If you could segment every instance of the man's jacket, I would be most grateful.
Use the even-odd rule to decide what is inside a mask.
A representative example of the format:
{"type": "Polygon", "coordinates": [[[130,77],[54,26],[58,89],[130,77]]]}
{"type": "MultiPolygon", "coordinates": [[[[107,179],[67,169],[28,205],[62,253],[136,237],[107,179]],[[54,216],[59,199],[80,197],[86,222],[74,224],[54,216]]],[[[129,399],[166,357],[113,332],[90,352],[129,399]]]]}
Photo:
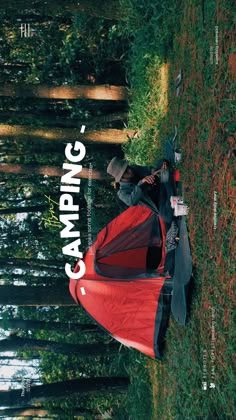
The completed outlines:
{"type": "MultiPolygon", "coordinates": [[[[155,212],[161,215],[166,223],[171,223],[173,216],[173,210],[170,204],[170,199],[171,195],[175,195],[174,193],[173,186],[170,182],[164,183],[159,183],[159,198],[158,209],[150,195],[150,187],[147,183],[142,183],[141,180],[148,175],[152,174],[152,168],[145,166],[133,165],[131,167],[136,173],[139,180],[137,184],[129,182],[120,182],[120,188],[117,194],[119,199],[124,202],[127,206],[144,205],[150,208],[155,212]]],[[[157,164],[155,169],[160,169],[160,168],[164,160],[159,160],[157,164]]]]}
{"type": "Polygon", "coordinates": [[[117,194],[120,200],[121,200],[128,206],[143,205],[147,206],[153,210],[153,211],[158,212],[158,210],[156,206],[148,194],[147,185],[142,184],[141,180],[148,175],[151,175],[151,168],[147,166],[132,165],[131,167],[135,172],[140,180],[137,184],[128,182],[120,182],[120,188],[117,194]]]}

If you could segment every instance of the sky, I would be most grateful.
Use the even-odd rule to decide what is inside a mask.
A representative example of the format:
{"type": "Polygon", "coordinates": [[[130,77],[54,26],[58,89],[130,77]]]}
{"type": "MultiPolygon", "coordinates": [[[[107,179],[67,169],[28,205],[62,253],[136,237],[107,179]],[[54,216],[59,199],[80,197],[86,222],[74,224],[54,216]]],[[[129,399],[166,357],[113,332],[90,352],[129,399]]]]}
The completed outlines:
{"type": "MultiPolygon", "coordinates": [[[[0,355],[0,390],[4,390],[22,388],[22,384],[24,379],[28,378],[35,379],[39,379],[39,372],[38,367],[39,361],[37,360],[30,361],[15,359],[9,360],[9,361],[1,359],[1,352],[0,355]],[[13,376],[17,376],[17,383],[14,382],[13,376]],[[4,381],[4,379],[8,379],[12,377],[12,381],[7,381],[9,380],[4,381]],[[29,365],[33,365],[36,367],[27,367],[27,363],[29,365]],[[9,364],[9,366],[1,366],[4,364],[9,364]]],[[[4,353],[4,356],[13,356],[16,354],[12,352],[4,353]]]]}

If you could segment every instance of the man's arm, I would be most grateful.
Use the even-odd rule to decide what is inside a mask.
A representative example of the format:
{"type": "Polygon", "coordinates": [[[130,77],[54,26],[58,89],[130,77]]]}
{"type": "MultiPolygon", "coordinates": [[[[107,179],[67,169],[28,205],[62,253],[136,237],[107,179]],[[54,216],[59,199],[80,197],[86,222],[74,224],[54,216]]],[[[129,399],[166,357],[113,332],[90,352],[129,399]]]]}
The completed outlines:
{"type": "Polygon", "coordinates": [[[121,183],[120,188],[119,192],[118,190],[118,195],[119,199],[123,201],[127,206],[133,206],[137,204],[141,199],[143,196],[143,190],[141,186],[141,180],[137,185],[131,184],[127,185],[127,184],[123,187],[121,183]]]}
{"type": "Polygon", "coordinates": [[[123,201],[126,205],[131,206],[137,205],[138,202],[143,198],[145,198],[145,190],[146,190],[148,186],[153,185],[155,182],[155,176],[153,175],[148,175],[140,181],[139,181],[137,185],[129,183],[120,183],[120,190],[118,191],[118,195],[119,199],[123,201]]]}

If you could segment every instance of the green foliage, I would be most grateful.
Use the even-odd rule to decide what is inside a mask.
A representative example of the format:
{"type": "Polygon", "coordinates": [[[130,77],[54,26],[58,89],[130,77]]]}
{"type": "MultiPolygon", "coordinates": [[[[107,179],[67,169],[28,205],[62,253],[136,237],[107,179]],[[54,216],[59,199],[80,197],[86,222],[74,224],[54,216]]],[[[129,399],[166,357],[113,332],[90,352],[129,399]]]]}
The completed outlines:
{"type": "Polygon", "coordinates": [[[123,64],[123,58],[127,51],[127,38],[117,23],[110,24],[108,21],[91,17],[79,15],[75,16],[72,28],[74,39],[75,50],[79,52],[79,58],[81,62],[85,59],[87,68],[90,69],[91,75],[96,79],[101,79],[104,75],[109,73],[109,68],[112,69],[112,63],[121,63],[121,69],[123,64]]]}
{"type": "Polygon", "coordinates": [[[138,134],[122,146],[127,159],[132,163],[139,164],[150,164],[159,156],[161,149],[161,129],[162,123],[165,117],[167,96],[161,79],[162,66],[162,62],[159,57],[153,55],[153,57],[147,56],[147,62],[145,58],[141,61],[143,65],[134,63],[136,75],[132,89],[132,100],[130,104],[129,123],[129,128],[138,129],[138,134]]]}
{"type": "MultiPolygon", "coordinates": [[[[32,23],[31,27],[36,30],[35,36],[29,39],[20,38],[19,24],[9,18],[0,26],[0,36],[4,41],[0,47],[4,63],[17,64],[19,68],[3,69],[2,83],[11,82],[56,85],[107,83],[124,84],[124,64],[129,48],[126,35],[117,23],[89,17],[81,14],[72,18],[60,17],[32,23]]],[[[14,216],[4,217],[2,224],[1,257],[44,258],[60,263],[63,259],[61,248],[65,245],[60,238],[59,206],[60,178],[34,176],[30,174],[22,175],[7,174],[7,183],[5,174],[0,176],[2,199],[2,207],[48,204],[48,210],[41,214],[29,215],[23,220],[14,216]]],[[[86,124],[87,119],[122,109],[124,105],[108,102],[84,100],[62,101],[21,98],[4,98],[0,99],[0,110],[7,115],[1,116],[1,123],[13,125],[29,125],[35,128],[45,127],[45,121],[51,122],[50,126],[56,126],[56,119],[77,119],[75,126],[81,121],[86,124]]],[[[116,354],[109,357],[97,357],[89,360],[70,355],[57,355],[41,352],[40,375],[44,383],[69,379],[94,376],[128,375],[122,364],[115,365],[116,354]]],[[[11,136],[4,138],[1,160],[6,163],[32,165],[49,165],[61,167],[65,157],[64,152],[65,144],[55,144],[28,139],[26,141],[11,136]]],[[[98,233],[117,213],[115,195],[111,185],[93,182],[91,218],[93,241],[98,233]]],[[[95,397],[80,397],[51,404],[52,407],[62,407],[65,411],[64,419],[73,419],[73,407],[82,407],[92,410],[92,420],[98,412],[104,418],[108,417],[111,410],[123,412],[122,406],[125,396],[99,395],[95,397]]],[[[16,310],[18,318],[46,320],[65,322],[72,321],[83,323],[92,322],[79,306],[70,308],[56,307],[21,307],[16,310]]],[[[28,284],[60,285],[69,281],[62,272],[41,274],[39,265],[35,272],[24,268],[17,272],[14,267],[1,270],[2,278],[8,285],[18,281],[28,284]]],[[[74,343],[90,343],[95,345],[100,342],[110,342],[111,338],[105,334],[91,334],[72,331],[68,328],[67,333],[52,331],[17,331],[19,335],[40,339],[74,343]]],[[[104,170],[109,159],[117,152],[117,148],[102,148],[98,150],[89,146],[82,165],[87,166],[91,162],[96,170],[104,170]]],[[[74,228],[81,231],[81,241],[83,245],[87,243],[87,230],[86,181],[81,181],[81,194],[75,196],[75,204],[80,204],[80,219],[74,228]]],[[[123,348],[118,356],[119,360],[125,352],[123,348]]],[[[11,311],[7,308],[7,317],[11,311]]],[[[25,352],[30,358],[31,352],[25,352]]]]}
{"type": "MultiPolygon", "coordinates": [[[[167,28],[171,18],[174,33],[173,47],[166,50],[168,54],[163,54],[162,48],[164,43],[157,42],[158,36],[152,36],[154,29],[149,27],[147,16],[152,20],[151,7],[158,2],[151,2],[152,6],[140,4],[142,12],[139,16],[139,31],[144,33],[136,37],[137,27],[132,26],[135,20],[127,19],[127,26],[134,37],[130,71],[132,94],[130,127],[140,128],[141,132],[140,136],[131,140],[125,147],[125,153],[130,162],[141,163],[151,163],[149,151],[153,141],[156,152],[172,129],[172,124],[178,124],[179,134],[178,140],[183,150],[184,159],[180,166],[181,175],[186,190],[185,195],[190,205],[189,227],[195,270],[195,287],[189,322],[185,328],[181,327],[172,319],[167,335],[167,349],[164,360],[164,369],[160,369],[152,381],[158,383],[158,391],[153,396],[154,415],[148,418],[174,419],[217,418],[221,412],[228,418],[235,418],[232,372],[232,350],[235,327],[233,320],[233,297],[231,286],[233,275],[232,201],[229,197],[232,191],[233,157],[229,151],[233,143],[230,139],[234,131],[232,78],[228,65],[230,46],[230,37],[234,28],[230,12],[230,2],[225,1],[219,6],[215,1],[205,2],[201,9],[197,1],[182,4],[175,2],[179,9],[178,13],[166,18],[167,28]],[[163,112],[156,112],[155,104],[160,85],[148,77],[158,62],[161,67],[166,59],[170,65],[168,81],[168,108],[163,112]],[[209,45],[214,45],[215,39],[214,29],[216,22],[227,37],[220,51],[220,62],[218,66],[210,64],[209,55],[209,45]],[[216,312],[216,340],[214,354],[215,379],[211,381],[212,358],[211,325],[212,307],[216,312]],[[181,66],[184,73],[184,92],[180,97],[176,97],[174,80],[181,66]],[[217,229],[213,232],[213,191],[217,190],[217,210],[218,222],[217,229]],[[203,374],[203,352],[207,349],[207,391],[202,390],[203,374]],[[150,42],[144,49],[145,41],[150,36],[150,42]],[[209,388],[211,382],[215,382],[216,388],[209,388]]],[[[134,0],[129,2],[135,18],[138,9],[134,0]]],[[[161,7],[158,1],[159,6],[152,13],[157,15],[161,7]]],[[[145,414],[140,407],[140,418],[145,418],[145,414]]],[[[134,392],[134,399],[138,391],[134,392]]]]}
{"type": "MultiPolygon", "coordinates": [[[[72,354],[64,355],[41,352],[40,366],[41,378],[44,383],[97,376],[127,376],[127,372],[125,368],[123,359],[127,361],[127,353],[123,347],[118,355],[113,355],[105,357],[82,358],[72,354]]],[[[72,308],[68,307],[66,308],[60,307],[55,310],[53,307],[46,308],[40,307],[36,308],[24,307],[19,308],[18,316],[28,319],[51,321],[69,322],[89,323],[94,324],[93,320],[89,318],[82,307],[78,305],[72,308]]],[[[126,397],[124,396],[105,395],[98,392],[96,396],[80,396],[67,400],[51,403],[50,407],[59,407],[65,409],[68,415],[73,411],[73,407],[80,407],[94,410],[95,413],[109,411],[111,407],[116,411],[123,402],[126,397]]],[[[32,331],[30,337],[45,340],[51,340],[76,344],[90,343],[95,345],[100,342],[110,343],[111,339],[106,333],[81,333],[70,329],[68,324],[68,329],[65,337],[61,332],[42,330],[36,331],[32,331]]]]}
{"type": "Polygon", "coordinates": [[[16,75],[17,79],[25,75],[25,82],[34,84],[45,83],[63,84],[82,83],[90,84],[98,81],[108,83],[112,82],[112,72],[114,65],[118,64],[121,71],[123,67],[123,59],[127,49],[127,40],[126,36],[120,29],[117,23],[110,23],[109,21],[79,14],[65,22],[61,18],[44,22],[35,22],[30,25],[36,32],[32,38],[21,38],[20,33],[19,25],[14,22],[4,23],[0,30],[0,35],[5,39],[6,43],[4,49],[5,60],[11,63],[17,62],[28,63],[27,68],[22,67],[16,75]]]}
{"type": "Polygon", "coordinates": [[[149,54],[156,54],[165,59],[169,55],[169,51],[172,47],[173,39],[174,34],[179,30],[179,22],[178,18],[179,14],[179,7],[177,2],[173,2],[169,0],[162,1],[154,0],[148,3],[143,0],[139,1],[135,0],[121,0],[121,4],[127,12],[126,24],[123,30],[126,31],[132,41],[132,48],[133,54],[132,59],[132,63],[138,63],[139,58],[147,56],[149,54]]]}
{"type": "Polygon", "coordinates": [[[129,141],[124,147],[125,154],[127,158],[131,163],[142,164],[152,163],[160,153],[161,149],[160,137],[157,131],[161,127],[165,114],[160,76],[160,71],[161,67],[166,60],[172,53],[173,35],[177,32],[179,25],[179,21],[178,17],[180,13],[177,2],[172,2],[168,0],[162,2],[156,1],[149,2],[132,0],[122,0],[122,5],[127,11],[127,18],[123,30],[129,34],[131,45],[131,52],[128,61],[128,79],[131,85],[132,98],[130,102],[129,124],[130,128],[140,129],[140,133],[138,137],[129,141]]]}

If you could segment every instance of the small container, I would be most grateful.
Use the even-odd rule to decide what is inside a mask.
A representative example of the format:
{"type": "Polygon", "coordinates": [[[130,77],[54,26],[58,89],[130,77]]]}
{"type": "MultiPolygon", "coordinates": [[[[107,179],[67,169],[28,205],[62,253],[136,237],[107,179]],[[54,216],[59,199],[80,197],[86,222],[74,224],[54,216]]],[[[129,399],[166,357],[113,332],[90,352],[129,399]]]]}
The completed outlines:
{"type": "Polygon", "coordinates": [[[170,197],[171,207],[174,209],[177,204],[183,204],[183,198],[179,196],[172,196],[170,197]]]}
{"type": "Polygon", "coordinates": [[[182,157],[181,152],[175,151],[175,163],[179,163],[181,161],[182,157]]]}
{"type": "Polygon", "coordinates": [[[180,216],[184,216],[188,215],[189,209],[190,208],[186,205],[181,203],[182,204],[178,203],[177,203],[174,208],[174,216],[176,217],[180,216]]]}
{"type": "Polygon", "coordinates": [[[175,182],[179,182],[180,180],[180,171],[176,169],[175,169],[173,174],[174,176],[174,180],[175,182]]]}

